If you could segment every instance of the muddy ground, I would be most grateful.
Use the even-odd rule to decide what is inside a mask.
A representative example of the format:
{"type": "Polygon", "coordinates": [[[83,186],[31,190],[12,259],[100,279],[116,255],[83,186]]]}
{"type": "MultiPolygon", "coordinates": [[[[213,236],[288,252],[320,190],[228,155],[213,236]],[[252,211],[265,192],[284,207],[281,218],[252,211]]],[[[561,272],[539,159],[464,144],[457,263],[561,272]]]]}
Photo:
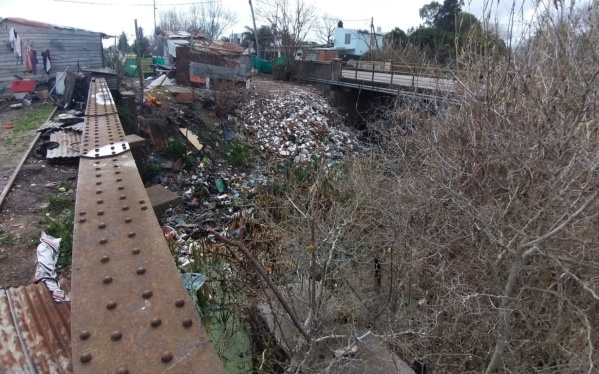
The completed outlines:
{"type": "Polygon", "coordinates": [[[0,246],[0,284],[3,288],[16,287],[30,283],[33,277],[36,261],[36,249],[42,229],[46,223],[46,210],[50,196],[57,194],[61,184],[76,185],[77,169],[76,165],[60,165],[56,166],[48,165],[46,161],[29,158],[20,171],[13,187],[0,211],[0,230],[8,234],[8,241],[0,246]]]}

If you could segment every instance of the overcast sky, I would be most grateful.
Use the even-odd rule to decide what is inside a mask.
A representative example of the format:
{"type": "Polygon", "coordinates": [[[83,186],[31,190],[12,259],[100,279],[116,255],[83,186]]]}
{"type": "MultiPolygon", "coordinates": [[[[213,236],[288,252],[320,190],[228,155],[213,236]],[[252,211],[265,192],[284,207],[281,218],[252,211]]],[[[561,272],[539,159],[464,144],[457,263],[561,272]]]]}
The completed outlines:
{"type": "MultiPolygon", "coordinates": [[[[0,0],[0,17],[18,17],[60,25],[102,32],[112,35],[118,35],[123,31],[128,35],[130,43],[134,36],[134,19],[137,18],[139,26],[143,27],[146,35],[151,35],[154,25],[153,0],[0,0]]],[[[327,14],[343,21],[346,28],[363,28],[369,29],[371,16],[373,17],[375,27],[381,27],[384,32],[396,27],[406,30],[419,25],[423,21],[419,18],[418,9],[431,0],[303,0],[315,3],[321,15],[327,14]]],[[[252,25],[250,8],[247,0],[219,0],[225,8],[236,12],[238,19],[237,24],[225,33],[227,37],[232,32],[244,32],[244,26],[252,25]]],[[[161,10],[176,8],[185,9],[192,3],[198,3],[193,0],[155,0],[157,19],[161,10]]],[[[483,13],[483,3],[491,0],[466,0],[466,6],[462,9],[481,17],[483,13]]],[[[500,0],[498,12],[499,23],[504,23],[512,0],[500,0]]],[[[525,18],[530,16],[533,0],[517,0],[517,9],[524,4],[525,18]]],[[[260,7],[261,0],[254,0],[254,7],[260,7]]]]}

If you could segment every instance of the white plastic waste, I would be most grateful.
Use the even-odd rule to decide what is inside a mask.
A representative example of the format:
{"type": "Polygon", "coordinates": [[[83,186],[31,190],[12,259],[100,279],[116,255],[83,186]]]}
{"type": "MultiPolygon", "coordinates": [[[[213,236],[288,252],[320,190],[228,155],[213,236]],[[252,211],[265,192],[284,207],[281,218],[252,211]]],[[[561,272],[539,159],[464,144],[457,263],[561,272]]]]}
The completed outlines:
{"type": "Polygon", "coordinates": [[[58,302],[71,301],[60,287],[57,277],[55,266],[60,253],[60,238],[55,238],[42,232],[39,245],[37,247],[37,265],[34,278],[34,282],[37,283],[41,281],[45,283],[48,289],[52,294],[54,301],[58,302]]]}

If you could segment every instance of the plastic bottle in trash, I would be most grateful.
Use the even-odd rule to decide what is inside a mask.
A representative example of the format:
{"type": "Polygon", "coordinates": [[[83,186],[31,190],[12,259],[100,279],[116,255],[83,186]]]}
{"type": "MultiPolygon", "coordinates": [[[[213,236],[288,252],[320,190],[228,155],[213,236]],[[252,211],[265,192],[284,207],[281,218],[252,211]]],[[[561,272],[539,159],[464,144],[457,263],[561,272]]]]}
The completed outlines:
{"type": "Polygon", "coordinates": [[[222,179],[221,180],[220,178],[215,181],[215,184],[219,192],[219,193],[223,193],[225,190],[225,185],[222,179]]]}

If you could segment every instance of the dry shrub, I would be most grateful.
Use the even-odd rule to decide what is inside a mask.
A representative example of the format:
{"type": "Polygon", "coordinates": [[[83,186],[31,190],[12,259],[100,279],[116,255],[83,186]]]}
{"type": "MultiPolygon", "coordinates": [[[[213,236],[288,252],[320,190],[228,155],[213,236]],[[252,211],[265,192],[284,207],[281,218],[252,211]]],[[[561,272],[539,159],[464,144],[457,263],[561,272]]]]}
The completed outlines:
{"type": "MultiPolygon", "coordinates": [[[[277,234],[285,263],[291,263],[287,284],[317,277],[315,301],[289,290],[289,297],[308,306],[299,314],[314,340],[336,334],[336,324],[350,325],[354,332],[345,336],[348,347],[367,329],[386,341],[405,362],[420,358],[432,372],[444,373],[523,373],[528,372],[591,373],[597,370],[599,242],[597,224],[599,186],[597,128],[598,118],[597,9],[595,1],[588,12],[580,12],[576,7],[553,9],[538,15],[536,33],[505,55],[468,53],[455,90],[448,99],[402,101],[388,121],[375,129],[381,136],[377,154],[330,168],[299,166],[277,182],[279,187],[258,198],[259,217],[277,234]],[[316,273],[311,264],[311,242],[315,244],[316,273]]],[[[320,368],[311,345],[299,344],[288,348],[296,354],[290,365],[305,368],[320,368]]],[[[334,367],[335,358],[329,359],[328,368],[334,367]]]]}
{"type": "Polygon", "coordinates": [[[211,81],[211,91],[214,102],[214,109],[217,117],[226,119],[228,115],[232,113],[235,109],[241,107],[247,98],[247,92],[245,89],[245,83],[232,80],[215,79],[211,81]]]}

